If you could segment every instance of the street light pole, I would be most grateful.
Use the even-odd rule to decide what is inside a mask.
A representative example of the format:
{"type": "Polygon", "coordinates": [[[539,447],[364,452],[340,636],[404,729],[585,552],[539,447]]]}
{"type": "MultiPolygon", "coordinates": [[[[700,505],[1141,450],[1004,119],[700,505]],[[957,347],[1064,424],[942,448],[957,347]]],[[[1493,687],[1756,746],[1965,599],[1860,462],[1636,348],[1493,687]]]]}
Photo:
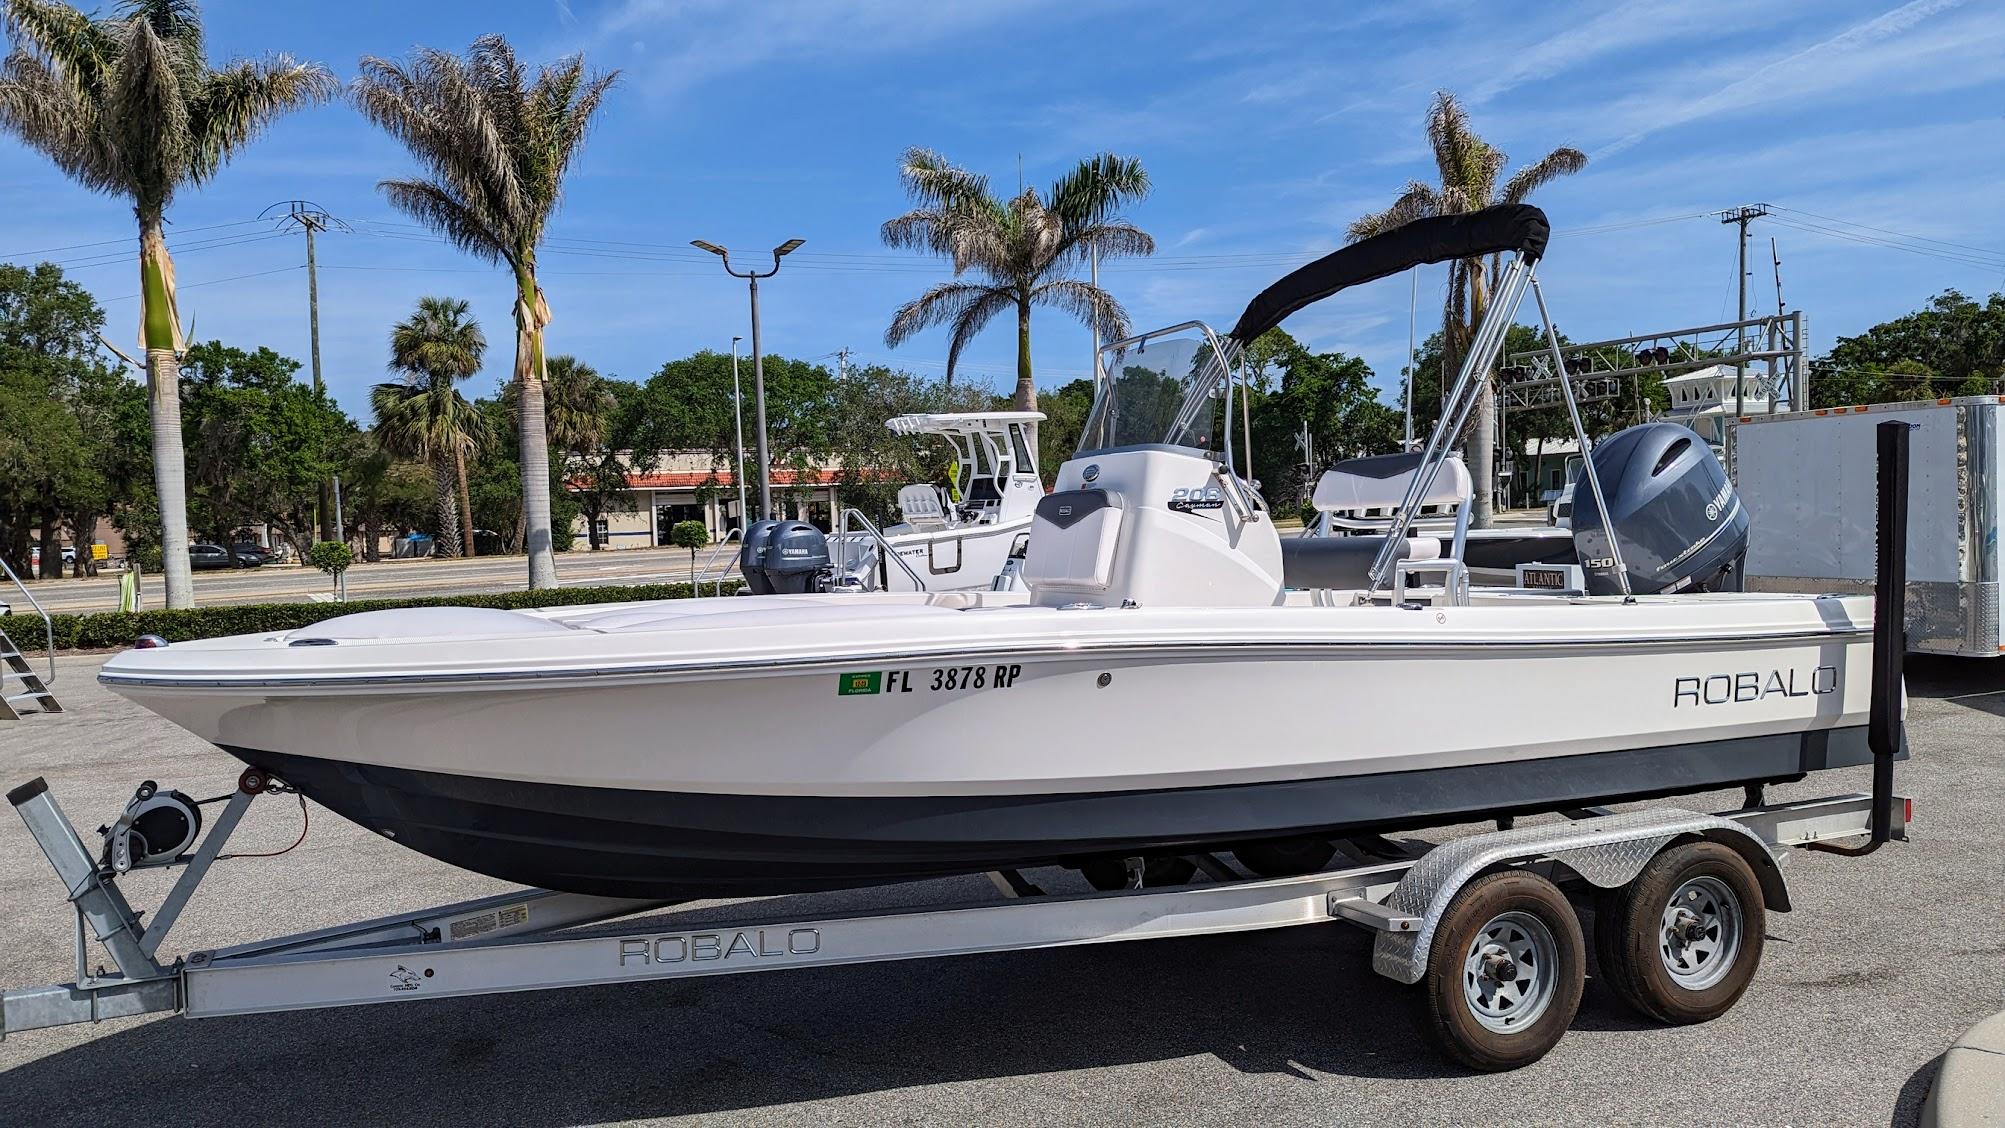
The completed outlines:
{"type": "Polygon", "coordinates": [[[727,273],[734,277],[748,279],[752,328],[752,346],[754,358],[755,406],[757,414],[757,449],[762,519],[770,519],[772,515],[768,426],[763,368],[763,354],[757,283],[778,273],[782,258],[805,244],[803,239],[794,238],[773,249],[773,268],[763,272],[751,269],[741,272],[730,267],[728,249],[702,240],[691,240],[692,245],[719,256],[727,273]]]}
{"type": "Polygon", "coordinates": [[[734,470],[739,502],[739,525],[741,532],[750,523],[745,478],[745,457],[742,412],[742,395],[739,378],[738,347],[743,338],[734,335],[732,339],[732,367],[734,398],[734,417],[736,441],[736,459],[734,470]]]}

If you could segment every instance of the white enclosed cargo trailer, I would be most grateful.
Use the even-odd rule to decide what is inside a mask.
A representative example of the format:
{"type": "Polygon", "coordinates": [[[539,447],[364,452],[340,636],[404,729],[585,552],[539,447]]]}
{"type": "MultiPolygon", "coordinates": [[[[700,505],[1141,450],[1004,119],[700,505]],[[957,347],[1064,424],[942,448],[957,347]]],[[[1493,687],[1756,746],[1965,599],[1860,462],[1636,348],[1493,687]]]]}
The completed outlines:
{"type": "Polygon", "coordinates": [[[1909,650],[1969,656],[1998,656],[2005,641],[2005,624],[2001,624],[1999,514],[2005,510],[2005,472],[2000,465],[2000,434],[2005,397],[1986,396],[1823,409],[1741,417],[1728,429],[1728,466],[1752,521],[1746,564],[1748,588],[1761,591],[1854,592],[1871,589],[1874,575],[1875,425],[1891,418],[1911,425],[1911,465],[1906,624],[1909,650]]]}

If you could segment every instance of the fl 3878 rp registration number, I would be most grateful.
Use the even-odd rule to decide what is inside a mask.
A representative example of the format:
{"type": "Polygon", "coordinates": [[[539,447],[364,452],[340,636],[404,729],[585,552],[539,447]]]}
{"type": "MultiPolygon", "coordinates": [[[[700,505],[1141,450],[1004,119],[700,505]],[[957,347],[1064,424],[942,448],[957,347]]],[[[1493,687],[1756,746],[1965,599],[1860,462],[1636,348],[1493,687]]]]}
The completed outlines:
{"type": "Polygon", "coordinates": [[[969,665],[936,667],[929,670],[901,670],[846,672],[839,675],[837,696],[867,695],[920,692],[949,692],[1011,688],[1022,674],[1021,664],[973,664],[969,665]]]}

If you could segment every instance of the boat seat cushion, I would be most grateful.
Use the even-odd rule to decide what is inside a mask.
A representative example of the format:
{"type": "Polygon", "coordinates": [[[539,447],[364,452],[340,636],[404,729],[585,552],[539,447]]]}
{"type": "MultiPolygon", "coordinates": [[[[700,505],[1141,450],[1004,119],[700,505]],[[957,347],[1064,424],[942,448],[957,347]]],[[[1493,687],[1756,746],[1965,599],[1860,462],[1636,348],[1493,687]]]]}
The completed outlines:
{"type": "MultiPolygon", "coordinates": [[[[1418,454],[1395,454],[1347,460],[1336,464],[1319,478],[1312,497],[1312,505],[1320,512],[1397,508],[1403,501],[1422,457],[1418,454]]],[[[1418,500],[1421,506],[1466,504],[1472,495],[1472,477],[1461,459],[1452,456],[1443,461],[1426,494],[1418,500]]]]}
{"type": "Polygon", "coordinates": [[[947,526],[946,515],[937,491],[933,486],[923,483],[913,483],[900,488],[897,499],[903,521],[915,529],[939,529],[947,526]]]}
{"type": "Polygon", "coordinates": [[[1024,581],[1034,590],[1040,586],[1103,591],[1110,585],[1123,514],[1121,495],[1102,490],[1073,490],[1051,493],[1038,502],[1022,574],[1024,581]]]}

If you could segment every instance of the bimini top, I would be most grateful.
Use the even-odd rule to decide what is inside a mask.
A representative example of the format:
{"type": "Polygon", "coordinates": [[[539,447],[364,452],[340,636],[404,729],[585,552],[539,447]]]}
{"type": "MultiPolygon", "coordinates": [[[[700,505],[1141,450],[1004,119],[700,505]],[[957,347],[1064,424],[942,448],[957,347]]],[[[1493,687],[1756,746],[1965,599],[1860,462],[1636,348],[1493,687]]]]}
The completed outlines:
{"type": "Polygon", "coordinates": [[[1260,293],[1249,304],[1228,337],[1245,346],[1296,311],[1350,287],[1398,273],[1414,266],[1515,250],[1529,260],[1541,258],[1549,237],[1549,224],[1542,210],[1528,204],[1498,205],[1467,214],[1420,218],[1350,245],[1295,270],[1260,293]]]}
{"type": "Polygon", "coordinates": [[[935,413],[916,413],[897,416],[887,420],[886,425],[892,432],[903,435],[935,434],[948,435],[964,435],[976,433],[1001,433],[1011,424],[1042,422],[1046,417],[1043,413],[1032,411],[996,411],[991,412],[935,413]]]}

